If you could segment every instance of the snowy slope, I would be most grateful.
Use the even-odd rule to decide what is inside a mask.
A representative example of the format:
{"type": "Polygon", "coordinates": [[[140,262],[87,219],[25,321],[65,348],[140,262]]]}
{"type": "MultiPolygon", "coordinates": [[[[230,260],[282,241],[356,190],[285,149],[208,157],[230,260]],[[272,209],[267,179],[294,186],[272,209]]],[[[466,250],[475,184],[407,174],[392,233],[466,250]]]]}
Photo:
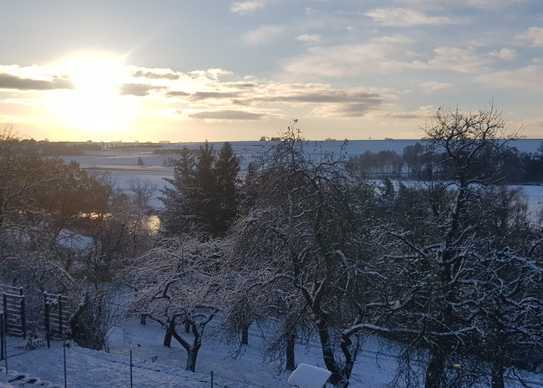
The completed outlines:
{"type": "MultiPolygon", "coordinates": [[[[67,375],[69,387],[101,388],[110,387],[130,387],[129,357],[124,354],[111,354],[85,349],[72,345],[67,351],[67,375]]],[[[23,385],[27,387],[38,386],[40,382],[46,381],[59,386],[64,386],[63,373],[63,349],[59,343],[50,349],[41,349],[22,353],[9,359],[9,367],[12,371],[8,377],[0,374],[0,382],[6,382],[12,379],[17,374],[40,378],[36,383],[23,385]]],[[[148,362],[143,362],[135,360],[133,370],[133,381],[135,387],[149,388],[153,387],[190,388],[210,387],[210,375],[187,372],[179,368],[173,368],[148,362]]],[[[214,379],[216,387],[233,386],[217,377],[214,379]]]]}
{"type": "MultiPolygon", "coordinates": [[[[71,345],[67,352],[68,387],[114,387],[129,387],[129,348],[133,349],[134,364],[133,379],[135,387],[177,387],[182,388],[211,387],[211,371],[214,372],[214,386],[235,388],[288,387],[287,374],[279,372],[277,364],[263,359],[264,331],[255,326],[251,329],[250,345],[237,354],[213,329],[206,335],[197,363],[197,374],[183,370],[186,355],[183,349],[174,342],[171,349],[161,346],[163,331],[157,324],[151,322],[142,327],[137,320],[128,320],[120,327],[123,333],[111,347],[111,353],[99,352],[71,345]]],[[[351,381],[351,387],[378,388],[390,387],[396,370],[399,345],[374,337],[368,337],[364,342],[363,351],[356,364],[351,381]]],[[[13,355],[9,360],[10,369],[63,387],[63,361],[61,344],[57,343],[50,349],[40,349],[32,351],[25,351],[20,340],[10,339],[9,353],[13,355]]],[[[323,367],[320,349],[316,342],[311,342],[308,346],[302,345],[297,346],[297,362],[323,367]]],[[[524,374],[530,387],[543,386],[543,376],[524,374]]],[[[521,386],[512,380],[508,380],[508,387],[521,386]]],[[[0,384],[7,379],[0,374],[0,384]]],[[[419,374],[423,369],[415,367],[419,374]]],[[[39,386],[26,384],[25,387],[39,386]]]]}

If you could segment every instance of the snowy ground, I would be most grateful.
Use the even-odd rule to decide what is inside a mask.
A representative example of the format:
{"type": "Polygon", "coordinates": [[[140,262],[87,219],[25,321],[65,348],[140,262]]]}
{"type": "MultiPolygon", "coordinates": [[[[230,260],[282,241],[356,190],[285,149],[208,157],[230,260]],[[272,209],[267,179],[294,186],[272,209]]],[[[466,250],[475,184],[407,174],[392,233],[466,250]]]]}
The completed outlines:
{"type": "MultiPolygon", "coordinates": [[[[115,340],[109,353],[92,351],[72,345],[67,351],[68,386],[96,388],[101,387],[129,387],[129,349],[132,348],[134,360],[133,379],[135,387],[172,387],[187,388],[211,386],[211,371],[213,371],[215,387],[256,387],[287,387],[287,374],[279,372],[276,363],[264,360],[262,351],[264,343],[262,339],[263,332],[256,326],[251,330],[250,344],[237,355],[232,346],[226,344],[217,333],[213,333],[213,328],[205,340],[198,359],[197,373],[184,372],[185,352],[177,343],[170,349],[161,346],[163,331],[156,323],[150,322],[144,327],[135,320],[127,320],[121,325],[122,335],[115,340]]],[[[376,388],[389,387],[395,371],[399,346],[388,341],[384,341],[374,337],[368,337],[364,343],[363,352],[356,365],[351,382],[352,387],[376,388]]],[[[50,349],[42,349],[31,351],[24,351],[21,340],[9,339],[9,368],[14,371],[62,386],[63,382],[63,360],[61,344],[57,343],[50,349]]],[[[315,341],[307,346],[297,346],[297,361],[322,367],[322,359],[318,345],[315,341]]],[[[543,386],[543,376],[526,374],[530,386],[543,386]]],[[[0,383],[7,381],[6,377],[0,374],[0,383]]],[[[519,386],[510,380],[507,387],[519,386]]],[[[36,384],[28,384],[24,387],[40,386],[36,384]]],[[[10,379],[16,375],[12,371],[10,379]]]]}

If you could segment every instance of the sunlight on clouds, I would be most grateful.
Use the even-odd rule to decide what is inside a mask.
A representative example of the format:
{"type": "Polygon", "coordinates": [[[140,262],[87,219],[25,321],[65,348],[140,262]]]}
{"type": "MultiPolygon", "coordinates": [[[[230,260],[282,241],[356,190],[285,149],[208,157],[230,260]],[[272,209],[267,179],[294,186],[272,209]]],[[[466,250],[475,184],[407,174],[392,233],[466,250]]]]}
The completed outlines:
{"type": "Polygon", "coordinates": [[[117,134],[127,131],[134,122],[139,105],[135,99],[126,98],[121,95],[121,86],[127,78],[127,71],[123,57],[108,53],[101,53],[85,52],[67,56],[51,65],[59,74],[65,74],[73,84],[73,89],[52,92],[45,97],[46,103],[54,117],[66,128],[77,130],[90,136],[101,136],[113,132],[117,134]]]}

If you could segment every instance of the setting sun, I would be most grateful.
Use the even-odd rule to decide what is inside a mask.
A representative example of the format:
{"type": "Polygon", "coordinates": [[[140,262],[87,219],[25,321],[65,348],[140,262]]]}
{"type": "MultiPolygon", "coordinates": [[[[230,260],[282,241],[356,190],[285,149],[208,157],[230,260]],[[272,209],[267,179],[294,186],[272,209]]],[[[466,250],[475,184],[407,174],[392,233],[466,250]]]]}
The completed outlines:
{"type": "Polygon", "coordinates": [[[73,54],[55,63],[54,68],[66,77],[72,85],[73,89],[55,92],[48,101],[52,111],[61,124],[69,129],[79,130],[88,135],[103,135],[110,132],[119,133],[128,128],[134,117],[135,113],[134,101],[122,95],[121,89],[127,75],[124,63],[124,57],[107,53],[90,53],[73,54]]]}

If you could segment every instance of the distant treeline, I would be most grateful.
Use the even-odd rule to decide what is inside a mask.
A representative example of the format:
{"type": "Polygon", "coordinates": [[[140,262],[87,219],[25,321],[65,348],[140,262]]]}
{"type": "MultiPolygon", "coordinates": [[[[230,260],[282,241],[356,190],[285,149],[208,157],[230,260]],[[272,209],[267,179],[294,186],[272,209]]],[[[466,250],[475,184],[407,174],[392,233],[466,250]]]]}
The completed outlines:
{"type": "Polygon", "coordinates": [[[33,151],[42,156],[65,156],[80,155],[86,152],[92,152],[112,150],[133,151],[143,150],[148,151],[154,150],[157,146],[157,143],[116,143],[94,142],[60,142],[40,141],[32,139],[25,139],[19,141],[21,148],[33,151]]]}
{"type": "Polygon", "coordinates": [[[95,143],[87,142],[83,143],[67,142],[59,142],[39,141],[32,139],[18,140],[18,148],[23,152],[33,152],[38,155],[45,156],[77,155],[90,151],[99,151],[103,149],[103,146],[99,143],[95,143]]]}
{"type": "MultiPolygon", "coordinates": [[[[417,180],[450,180],[455,178],[456,172],[453,167],[446,162],[445,151],[435,150],[431,146],[420,143],[404,147],[402,154],[392,151],[385,151],[375,152],[369,151],[351,158],[348,163],[349,169],[369,178],[405,178],[417,180]]],[[[514,147],[504,147],[498,154],[492,150],[481,153],[481,159],[475,168],[486,169],[494,169],[500,172],[499,180],[505,184],[528,183],[543,183],[543,142],[538,151],[533,153],[520,151],[514,147]],[[489,159],[493,163],[488,163],[489,159]]]]}

